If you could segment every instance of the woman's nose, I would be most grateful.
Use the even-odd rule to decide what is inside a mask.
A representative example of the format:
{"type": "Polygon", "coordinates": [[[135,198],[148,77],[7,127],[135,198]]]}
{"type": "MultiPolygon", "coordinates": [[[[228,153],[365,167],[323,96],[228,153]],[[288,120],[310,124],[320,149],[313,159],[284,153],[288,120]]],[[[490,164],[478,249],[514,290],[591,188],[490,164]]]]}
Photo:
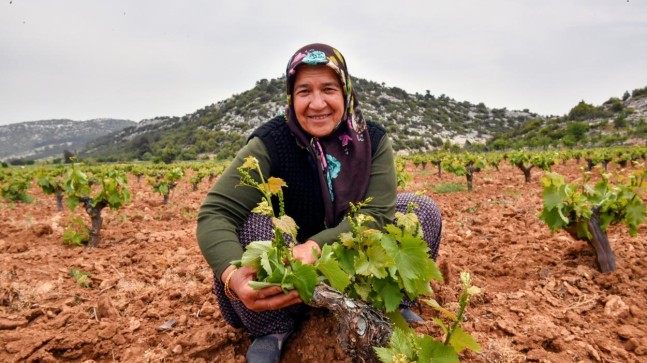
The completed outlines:
{"type": "Polygon", "coordinates": [[[319,109],[325,108],[327,103],[326,102],[323,94],[319,92],[314,92],[311,99],[310,104],[309,103],[310,108],[319,109]]]}

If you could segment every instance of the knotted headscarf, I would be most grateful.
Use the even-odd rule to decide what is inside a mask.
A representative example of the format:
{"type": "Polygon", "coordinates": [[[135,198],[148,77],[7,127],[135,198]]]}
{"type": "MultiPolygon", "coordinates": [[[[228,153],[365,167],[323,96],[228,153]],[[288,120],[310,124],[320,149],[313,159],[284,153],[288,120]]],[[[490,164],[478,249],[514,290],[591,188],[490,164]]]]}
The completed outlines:
{"type": "Polygon", "coordinates": [[[349,209],[349,202],[357,203],[363,200],[367,191],[371,167],[371,143],[365,121],[359,108],[359,103],[355,94],[344,57],[338,50],[328,45],[315,43],[307,45],[298,50],[289,60],[286,72],[288,106],[285,113],[289,128],[300,144],[306,147],[317,166],[325,209],[325,223],[327,227],[332,227],[339,223],[349,209]],[[344,114],[332,133],[324,137],[316,138],[304,131],[297,120],[292,101],[292,94],[298,66],[325,65],[334,70],[338,77],[343,91],[345,106],[344,114]]]}

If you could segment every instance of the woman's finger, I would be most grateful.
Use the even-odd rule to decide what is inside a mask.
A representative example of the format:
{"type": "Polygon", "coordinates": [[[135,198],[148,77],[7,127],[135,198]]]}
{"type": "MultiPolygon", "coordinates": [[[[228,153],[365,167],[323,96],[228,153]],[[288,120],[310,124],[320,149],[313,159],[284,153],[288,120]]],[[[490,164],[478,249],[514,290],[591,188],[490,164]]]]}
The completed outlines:
{"type": "Polygon", "coordinates": [[[276,310],[280,309],[302,302],[297,292],[292,290],[289,294],[282,294],[273,296],[273,297],[262,300],[266,310],[276,310]]]}
{"type": "Polygon", "coordinates": [[[256,293],[256,299],[265,299],[279,294],[283,292],[283,290],[278,286],[272,286],[258,290],[254,290],[256,293]]]}
{"type": "Polygon", "coordinates": [[[292,291],[286,294],[282,292],[271,296],[266,298],[255,300],[249,305],[246,304],[249,309],[256,312],[265,311],[276,310],[280,309],[302,302],[297,292],[296,291],[292,291]]]}

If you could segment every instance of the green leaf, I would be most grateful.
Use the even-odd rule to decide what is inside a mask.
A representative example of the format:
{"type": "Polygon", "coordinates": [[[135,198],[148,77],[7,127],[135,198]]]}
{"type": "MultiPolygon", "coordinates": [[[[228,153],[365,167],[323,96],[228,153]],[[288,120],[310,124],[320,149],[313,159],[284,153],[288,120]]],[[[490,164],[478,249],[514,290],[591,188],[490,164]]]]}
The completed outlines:
{"type": "Polygon", "coordinates": [[[374,280],[374,289],[382,298],[386,312],[391,312],[396,310],[399,306],[403,299],[404,295],[401,290],[397,283],[389,278],[384,279],[374,280]]]}
{"type": "Polygon", "coordinates": [[[297,227],[296,223],[293,218],[286,215],[284,215],[279,218],[273,217],[272,220],[274,227],[285,233],[286,233],[296,239],[297,227]]]}
{"type": "Polygon", "coordinates": [[[268,275],[272,275],[273,271],[271,264],[269,260],[268,254],[266,251],[261,254],[260,264],[263,269],[267,274],[268,275]]]}
{"type": "Polygon", "coordinates": [[[241,266],[249,266],[259,270],[261,257],[263,253],[267,253],[272,247],[272,241],[254,241],[249,244],[246,249],[241,258],[241,266]]]}
{"type": "Polygon", "coordinates": [[[64,202],[67,207],[72,211],[76,211],[75,210],[78,206],[80,204],[80,200],[75,196],[69,196],[64,202]]]}
{"type": "Polygon", "coordinates": [[[435,280],[441,282],[443,282],[443,276],[435,261],[431,259],[427,259],[427,265],[425,271],[425,278],[428,280],[435,280]]]}
{"type": "Polygon", "coordinates": [[[417,349],[414,343],[415,332],[409,329],[406,332],[399,328],[395,328],[389,340],[388,347],[386,348],[374,348],[378,356],[382,362],[413,362],[417,361],[417,349]]]}
{"type": "MultiPolygon", "coordinates": [[[[272,253],[276,250],[272,249],[267,257],[267,263],[270,267],[271,271],[271,274],[268,274],[266,269],[259,270],[256,277],[258,281],[261,281],[275,283],[283,283],[287,268],[283,264],[283,262],[278,260],[276,253],[272,253]]],[[[265,258],[261,258],[261,264],[265,263],[264,262],[265,258]]]]}
{"type": "MultiPolygon", "coordinates": [[[[271,270],[271,274],[265,278],[265,281],[274,282],[279,282],[283,281],[285,273],[288,268],[284,264],[284,258],[280,254],[277,248],[273,247],[268,251],[261,256],[261,265],[266,258],[271,270]]],[[[260,276],[262,271],[258,271],[258,275],[260,276]]],[[[265,271],[265,269],[262,270],[265,271]]]]}
{"type": "Polygon", "coordinates": [[[417,298],[422,295],[433,295],[433,291],[429,282],[431,280],[428,276],[423,278],[418,278],[413,281],[413,287],[411,291],[407,291],[407,296],[412,300],[417,298]]]}
{"type": "Polygon", "coordinates": [[[77,269],[72,268],[70,271],[70,275],[75,279],[77,284],[80,286],[88,288],[91,285],[92,281],[89,273],[83,272],[77,269]]]}
{"type": "Polygon", "coordinates": [[[279,286],[282,284],[275,282],[255,281],[253,280],[248,282],[248,285],[254,289],[257,290],[273,286],[279,286]]]}
{"type": "Polygon", "coordinates": [[[435,346],[434,342],[437,342],[430,336],[425,334],[425,335],[416,338],[416,344],[418,348],[418,353],[417,362],[436,362],[432,360],[432,352],[435,346]]]}
{"type": "Polygon", "coordinates": [[[566,198],[566,195],[563,188],[558,187],[554,185],[549,186],[544,188],[542,192],[542,196],[544,201],[544,207],[549,210],[556,208],[560,209],[563,205],[566,198]]]}
{"type": "Polygon", "coordinates": [[[459,363],[459,357],[458,355],[451,346],[447,346],[438,341],[437,341],[430,338],[421,340],[421,351],[424,352],[424,360],[421,355],[420,362],[447,363],[459,363]]]}
{"type": "Polygon", "coordinates": [[[354,289],[357,294],[362,300],[367,301],[372,290],[371,286],[364,284],[363,284],[356,282],[353,286],[354,289]]]}
{"type": "Polygon", "coordinates": [[[169,194],[169,186],[166,184],[161,184],[158,189],[160,193],[164,196],[170,195],[169,194]]]}
{"type": "Polygon", "coordinates": [[[370,276],[372,272],[371,269],[373,267],[370,262],[366,254],[364,253],[359,253],[358,256],[355,261],[355,265],[354,267],[356,271],[356,273],[362,275],[366,276],[370,276]]]}
{"type": "Polygon", "coordinates": [[[355,274],[355,266],[354,268],[355,261],[358,257],[360,253],[356,250],[344,248],[342,245],[336,243],[332,245],[336,260],[338,261],[341,268],[349,275],[354,276],[355,274]]]}
{"type": "Polygon", "coordinates": [[[72,246],[80,246],[89,240],[89,230],[84,224],[83,220],[79,217],[71,218],[67,226],[64,231],[63,236],[63,242],[72,246]]]}
{"type": "Polygon", "coordinates": [[[466,349],[469,349],[477,353],[481,353],[481,347],[472,336],[467,333],[459,326],[458,326],[451,335],[449,343],[454,349],[458,353],[459,353],[466,349]]]}
{"type": "Polygon", "coordinates": [[[452,321],[456,321],[458,319],[457,318],[456,314],[449,310],[444,308],[434,299],[425,299],[423,301],[436,310],[444,315],[452,321]]]}
{"type": "Polygon", "coordinates": [[[646,216],[647,209],[640,199],[637,196],[631,203],[627,205],[625,212],[625,222],[629,229],[631,236],[635,237],[637,234],[637,229],[640,224],[645,223],[646,219],[645,214],[646,216]]]}
{"type": "Polygon", "coordinates": [[[378,245],[369,247],[366,251],[366,254],[360,253],[355,262],[355,269],[357,274],[368,276],[374,276],[378,278],[385,278],[388,274],[386,268],[391,266],[394,264],[394,260],[389,255],[383,247],[378,245]]]}
{"type": "Polygon", "coordinates": [[[394,355],[398,353],[397,352],[396,349],[389,348],[383,347],[375,347],[373,348],[375,351],[377,356],[381,362],[395,362],[394,355]]]}
{"type": "Polygon", "coordinates": [[[384,230],[388,233],[384,235],[382,239],[386,238],[390,238],[391,239],[393,243],[395,243],[394,238],[394,236],[398,236],[402,234],[402,231],[396,226],[392,224],[387,224],[389,225],[384,226],[384,230]]]}
{"type": "Polygon", "coordinates": [[[311,264],[303,264],[297,260],[292,265],[293,274],[292,275],[292,281],[302,300],[307,303],[312,299],[314,288],[317,283],[317,273],[315,267],[311,264]]]}
{"type": "Polygon", "coordinates": [[[344,232],[339,235],[339,239],[342,245],[348,248],[353,248],[355,241],[352,232],[344,232]]]}
{"type": "Polygon", "coordinates": [[[608,227],[617,217],[616,213],[612,211],[608,211],[607,213],[602,213],[599,215],[600,229],[605,233],[608,227]]]}
{"type": "Polygon", "coordinates": [[[414,213],[410,213],[404,214],[396,211],[395,217],[397,220],[397,225],[403,227],[408,233],[413,234],[417,231],[419,224],[418,216],[414,213]]]}
{"type": "Polygon", "coordinates": [[[544,208],[540,216],[540,220],[544,221],[549,228],[550,228],[551,232],[555,232],[560,229],[565,227],[569,225],[569,220],[562,214],[560,209],[556,208],[550,209],[544,208]]]}
{"type": "Polygon", "coordinates": [[[424,275],[428,268],[427,262],[430,258],[427,252],[429,249],[424,240],[405,234],[400,240],[400,246],[398,247],[391,238],[383,238],[382,241],[384,247],[387,252],[395,261],[396,267],[406,291],[409,292],[415,292],[420,278],[429,282],[424,275]]]}
{"type": "Polygon", "coordinates": [[[320,257],[316,263],[315,266],[326,278],[331,286],[339,291],[343,292],[347,288],[351,281],[349,275],[342,270],[338,261],[334,259],[333,251],[331,245],[324,245],[320,257]]]}

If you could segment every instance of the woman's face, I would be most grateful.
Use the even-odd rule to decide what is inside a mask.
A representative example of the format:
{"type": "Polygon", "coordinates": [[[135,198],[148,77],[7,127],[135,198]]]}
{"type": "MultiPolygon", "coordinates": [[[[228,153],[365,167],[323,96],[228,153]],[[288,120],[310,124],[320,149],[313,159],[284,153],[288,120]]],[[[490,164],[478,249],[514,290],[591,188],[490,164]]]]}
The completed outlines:
{"type": "Polygon", "coordinates": [[[297,68],[292,97],[296,118],[303,129],[312,136],[320,138],[330,134],[341,119],[344,113],[344,98],[342,88],[337,75],[334,70],[327,66],[323,65],[304,65],[297,68]]]}

